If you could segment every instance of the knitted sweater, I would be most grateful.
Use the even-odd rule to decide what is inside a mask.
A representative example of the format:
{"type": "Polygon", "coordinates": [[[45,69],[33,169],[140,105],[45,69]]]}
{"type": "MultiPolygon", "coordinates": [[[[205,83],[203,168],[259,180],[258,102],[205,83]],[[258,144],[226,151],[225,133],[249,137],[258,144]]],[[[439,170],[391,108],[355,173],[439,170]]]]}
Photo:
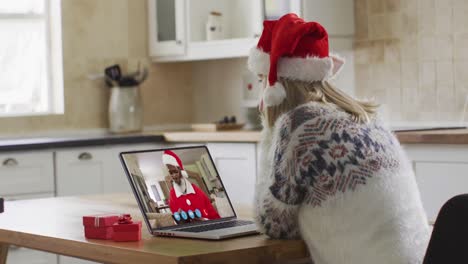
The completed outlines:
{"type": "Polygon", "coordinates": [[[261,230],[270,237],[286,239],[301,238],[306,242],[311,256],[316,264],[413,264],[422,262],[429,238],[429,230],[425,213],[423,209],[412,168],[395,136],[376,118],[367,123],[360,123],[353,121],[351,115],[333,106],[315,102],[310,102],[282,115],[277,121],[272,129],[265,128],[262,133],[263,139],[260,148],[260,173],[257,179],[256,190],[256,219],[261,230]]]}

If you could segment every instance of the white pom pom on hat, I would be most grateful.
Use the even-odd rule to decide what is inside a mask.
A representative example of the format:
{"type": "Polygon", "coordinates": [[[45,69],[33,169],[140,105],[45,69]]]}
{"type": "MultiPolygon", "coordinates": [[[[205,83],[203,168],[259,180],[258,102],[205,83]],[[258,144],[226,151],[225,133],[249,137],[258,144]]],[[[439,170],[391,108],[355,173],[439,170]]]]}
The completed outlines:
{"type": "Polygon", "coordinates": [[[264,91],[263,96],[263,101],[265,102],[265,106],[270,107],[268,106],[273,106],[278,105],[282,103],[286,97],[286,93],[285,89],[281,83],[280,82],[276,82],[273,86],[269,87],[264,91]]]}

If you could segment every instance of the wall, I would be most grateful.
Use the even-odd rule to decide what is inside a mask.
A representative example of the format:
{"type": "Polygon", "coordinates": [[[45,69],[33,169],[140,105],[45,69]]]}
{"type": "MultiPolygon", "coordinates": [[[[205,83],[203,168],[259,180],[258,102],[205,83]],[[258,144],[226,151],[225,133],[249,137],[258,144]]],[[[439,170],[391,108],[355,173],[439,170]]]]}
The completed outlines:
{"type": "Polygon", "coordinates": [[[190,122],[192,118],[192,92],[190,84],[191,72],[191,67],[189,63],[166,64],[150,64],[147,52],[147,15],[146,0],[62,0],[64,83],[65,115],[55,115],[7,118],[0,118],[0,134],[27,134],[49,130],[55,131],[85,129],[107,128],[107,110],[109,91],[100,81],[92,81],[87,78],[87,74],[102,72],[105,67],[118,62],[125,69],[135,70],[138,61],[151,65],[150,70],[150,77],[141,88],[144,110],[144,126],[153,126],[175,124],[190,122]]]}
{"type": "Polygon", "coordinates": [[[468,1],[464,0],[355,0],[356,35],[355,50],[355,55],[357,94],[362,97],[373,97],[386,106],[386,112],[392,121],[408,121],[437,122],[458,121],[462,118],[463,106],[468,90],[468,75],[466,71],[468,67],[468,18],[468,1]]]}
{"type": "Polygon", "coordinates": [[[215,60],[192,62],[192,68],[193,105],[194,109],[193,116],[194,122],[213,122],[221,119],[226,115],[230,116],[234,115],[241,121],[245,120],[243,109],[241,108],[242,92],[242,75],[247,69],[247,59],[242,58],[236,59],[215,60]]]}

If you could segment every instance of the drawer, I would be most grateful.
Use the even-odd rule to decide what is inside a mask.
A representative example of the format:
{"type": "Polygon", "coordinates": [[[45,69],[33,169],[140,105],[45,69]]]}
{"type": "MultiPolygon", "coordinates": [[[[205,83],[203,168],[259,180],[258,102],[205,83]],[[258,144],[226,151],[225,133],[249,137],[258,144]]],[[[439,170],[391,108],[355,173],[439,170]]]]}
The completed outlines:
{"type": "Polygon", "coordinates": [[[0,154],[0,195],[4,196],[13,195],[33,193],[37,193],[54,192],[54,171],[53,152],[32,152],[30,153],[16,153],[0,154]]]}
{"type": "Polygon", "coordinates": [[[11,246],[8,253],[7,258],[7,264],[26,264],[24,263],[33,264],[57,264],[57,255],[45,252],[24,248],[14,247],[16,246],[11,246]]]}

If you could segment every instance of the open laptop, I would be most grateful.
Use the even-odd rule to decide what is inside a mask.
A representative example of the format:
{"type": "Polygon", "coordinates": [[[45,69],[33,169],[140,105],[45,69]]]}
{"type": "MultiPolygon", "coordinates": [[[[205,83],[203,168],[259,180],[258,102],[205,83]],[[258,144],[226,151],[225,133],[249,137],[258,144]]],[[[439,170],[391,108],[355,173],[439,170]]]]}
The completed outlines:
{"type": "Polygon", "coordinates": [[[120,158],[149,231],[154,235],[166,236],[185,237],[216,240],[245,235],[258,233],[257,228],[254,222],[245,220],[239,220],[232,205],[227,192],[206,146],[189,147],[125,152],[120,153],[120,158]]]}

